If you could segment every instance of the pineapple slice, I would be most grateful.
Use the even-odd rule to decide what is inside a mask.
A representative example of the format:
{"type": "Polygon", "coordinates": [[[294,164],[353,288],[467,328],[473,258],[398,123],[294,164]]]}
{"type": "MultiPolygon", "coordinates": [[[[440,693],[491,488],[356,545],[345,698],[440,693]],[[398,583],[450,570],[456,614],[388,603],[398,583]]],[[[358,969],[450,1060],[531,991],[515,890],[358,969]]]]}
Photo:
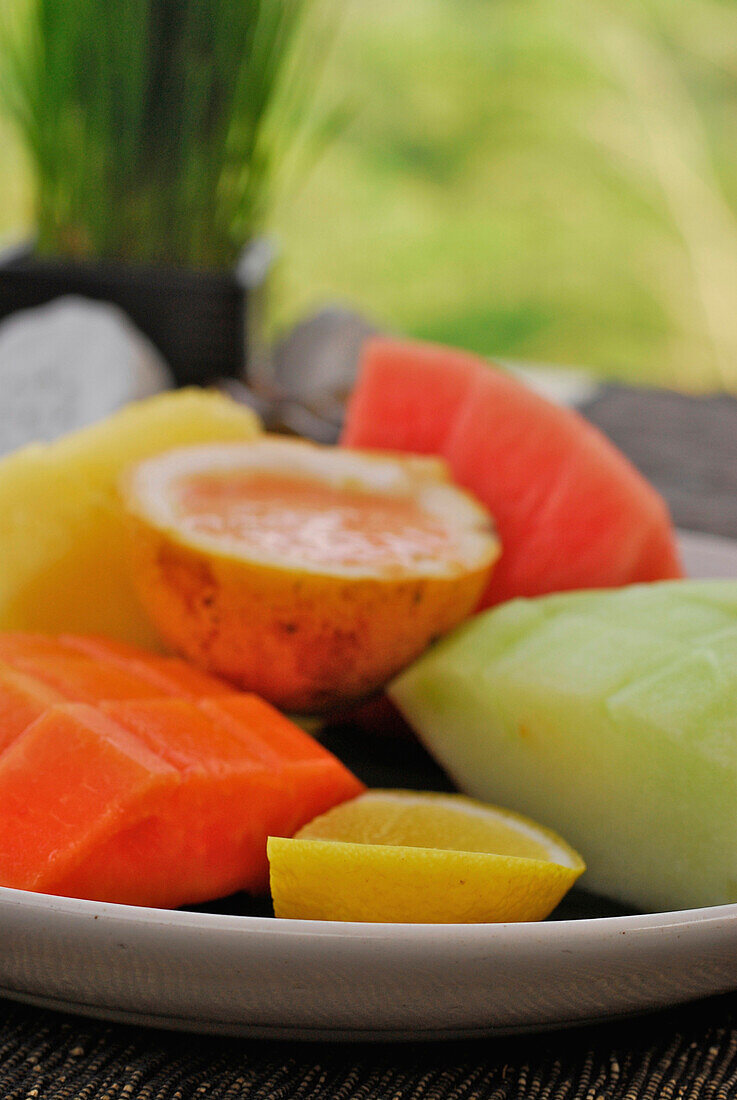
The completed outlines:
{"type": "Polygon", "coordinates": [[[48,444],[34,444],[0,459],[0,629],[102,634],[153,649],[160,643],[139,606],[129,582],[124,559],[125,521],[116,490],[121,472],[126,466],[181,444],[247,440],[258,434],[259,423],[250,410],[219,394],[193,388],[159,395],[130,405],[105,420],[48,444]]]}

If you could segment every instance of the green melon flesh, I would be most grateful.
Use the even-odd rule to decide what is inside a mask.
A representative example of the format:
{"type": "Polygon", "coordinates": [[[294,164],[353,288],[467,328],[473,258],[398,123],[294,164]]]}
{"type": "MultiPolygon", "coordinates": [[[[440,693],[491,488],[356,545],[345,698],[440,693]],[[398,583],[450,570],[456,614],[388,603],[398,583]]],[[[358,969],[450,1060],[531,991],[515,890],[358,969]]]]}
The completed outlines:
{"type": "Polygon", "coordinates": [[[582,886],[649,911],[737,902],[737,581],[674,581],[609,591],[581,592],[511,602],[476,617],[434,647],[390,685],[391,698],[458,786],[468,794],[519,810],[561,833],[583,855],[588,867],[582,886]]]}

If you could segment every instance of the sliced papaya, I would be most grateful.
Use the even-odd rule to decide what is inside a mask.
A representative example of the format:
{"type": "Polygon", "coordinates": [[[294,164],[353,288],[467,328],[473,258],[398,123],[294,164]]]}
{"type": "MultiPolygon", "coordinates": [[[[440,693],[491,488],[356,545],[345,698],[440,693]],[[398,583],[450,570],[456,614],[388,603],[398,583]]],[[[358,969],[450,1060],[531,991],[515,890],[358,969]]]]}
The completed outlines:
{"type": "Polygon", "coordinates": [[[19,671],[0,661],[0,754],[34,721],[38,718],[52,705],[65,702],[65,696],[31,676],[19,671]]]}
{"type": "Polygon", "coordinates": [[[116,641],[92,636],[63,635],[59,637],[23,632],[0,633],[0,661],[58,694],[58,698],[94,704],[104,700],[173,696],[195,698],[231,692],[233,687],[177,658],[163,657],[116,641]]]}
{"type": "Polygon", "coordinates": [[[92,636],[62,635],[58,640],[71,650],[94,658],[104,665],[110,665],[133,673],[160,690],[162,695],[174,695],[186,698],[195,698],[232,692],[232,686],[178,658],[166,657],[148,653],[114,640],[92,636]]]}
{"type": "Polygon", "coordinates": [[[151,656],[116,642],[71,635],[60,639],[34,634],[0,634],[0,884],[90,899],[167,907],[202,901],[239,890],[262,892],[268,884],[267,835],[290,835],[317,814],[363,791],[363,786],[330,752],[256,696],[243,696],[182,661],[151,656]]]}
{"type": "Polygon", "coordinates": [[[52,707],[30,725],[0,757],[0,882],[6,886],[53,893],[53,883],[84,859],[87,854],[104,844],[131,816],[140,820],[155,792],[178,785],[180,779],[175,769],[145,748],[141,741],[92,708],[81,704],[67,704],[52,707]]]}
{"type": "Polygon", "coordinates": [[[283,793],[277,770],[268,768],[236,738],[221,729],[190,701],[179,699],[102,703],[101,711],[137,737],[145,747],[179,772],[179,785],[161,791],[145,818],[131,823],[94,850],[73,872],[55,884],[56,893],[167,908],[240,891],[261,892],[267,884],[265,842],[283,793]]]}
{"type": "Polygon", "coordinates": [[[54,893],[168,908],[242,890],[261,893],[268,885],[267,836],[288,835],[321,811],[361,792],[364,786],[317,742],[258,699],[247,700],[243,708],[235,694],[196,704],[190,700],[172,699],[102,703],[102,712],[140,739],[147,748],[179,771],[180,785],[165,789],[149,804],[147,818],[131,823],[94,850],[73,870],[54,884],[54,893]]]}
{"type": "Polygon", "coordinates": [[[273,835],[290,836],[305,823],[335,804],[357,796],[366,788],[334,755],[268,703],[254,694],[234,693],[230,695],[200,701],[199,706],[220,725],[224,726],[261,756],[267,766],[274,767],[273,760],[278,761],[285,795],[280,806],[280,818],[273,828],[273,835]]]}
{"type": "Polygon", "coordinates": [[[102,700],[142,698],[155,698],[162,694],[161,688],[154,685],[147,679],[130,671],[103,664],[81,654],[62,651],[55,654],[15,654],[5,651],[0,647],[2,658],[7,664],[55,690],[71,701],[95,704],[102,700]]]}

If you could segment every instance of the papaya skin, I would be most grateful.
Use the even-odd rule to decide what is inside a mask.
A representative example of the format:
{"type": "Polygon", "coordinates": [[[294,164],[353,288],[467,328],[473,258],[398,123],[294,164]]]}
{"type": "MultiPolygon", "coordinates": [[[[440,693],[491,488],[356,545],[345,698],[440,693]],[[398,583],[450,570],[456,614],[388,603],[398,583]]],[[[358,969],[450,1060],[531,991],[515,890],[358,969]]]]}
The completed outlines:
{"type": "Polygon", "coordinates": [[[476,607],[488,579],[491,561],[462,575],[347,578],[206,553],[184,543],[172,530],[161,530],[131,512],[129,517],[132,577],[142,604],[165,644],[200,667],[246,690],[255,691],[281,709],[303,714],[332,712],[371,694],[422,653],[432,641],[468,617],[476,607]]]}

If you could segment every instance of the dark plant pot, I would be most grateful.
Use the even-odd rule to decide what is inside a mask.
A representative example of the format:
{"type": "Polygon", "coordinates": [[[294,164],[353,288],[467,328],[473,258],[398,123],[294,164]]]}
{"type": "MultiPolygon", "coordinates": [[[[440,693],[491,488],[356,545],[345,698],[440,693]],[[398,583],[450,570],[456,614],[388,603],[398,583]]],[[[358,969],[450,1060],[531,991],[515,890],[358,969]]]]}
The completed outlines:
{"type": "Polygon", "coordinates": [[[267,240],[258,239],[245,248],[234,269],[227,271],[201,271],[148,267],[93,261],[71,261],[37,256],[29,246],[0,255],[0,319],[18,310],[38,306],[63,295],[71,294],[111,302],[123,309],[142,332],[155,344],[170,366],[178,384],[207,383],[219,377],[245,378],[254,367],[260,354],[265,283],[274,256],[267,240]]]}

